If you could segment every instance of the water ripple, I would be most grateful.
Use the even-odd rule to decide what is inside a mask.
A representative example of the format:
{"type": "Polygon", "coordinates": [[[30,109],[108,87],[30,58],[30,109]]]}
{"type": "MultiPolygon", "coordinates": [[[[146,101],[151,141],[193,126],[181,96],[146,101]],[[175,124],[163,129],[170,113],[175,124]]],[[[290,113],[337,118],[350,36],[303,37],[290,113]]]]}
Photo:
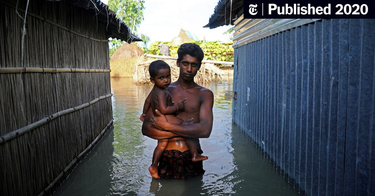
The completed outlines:
{"type": "Polygon", "coordinates": [[[231,112],[232,108],[232,84],[213,83],[206,86],[214,92],[214,122],[211,136],[200,140],[205,155],[209,157],[203,164],[206,171],[203,176],[184,180],[157,180],[150,177],[148,170],[157,141],[142,135],[139,116],[142,112],[143,102],[151,89],[152,85],[134,85],[131,80],[122,79],[120,80],[112,80],[114,125],[114,130],[106,135],[94,150],[96,153],[90,153],[87,157],[74,171],[71,176],[56,193],[56,195],[96,195],[100,196],[107,195],[250,195],[297,195],[296,191],[288,185],[285,181],[274,169],[256,148],[238,128],[232,126],[231,112]]]}

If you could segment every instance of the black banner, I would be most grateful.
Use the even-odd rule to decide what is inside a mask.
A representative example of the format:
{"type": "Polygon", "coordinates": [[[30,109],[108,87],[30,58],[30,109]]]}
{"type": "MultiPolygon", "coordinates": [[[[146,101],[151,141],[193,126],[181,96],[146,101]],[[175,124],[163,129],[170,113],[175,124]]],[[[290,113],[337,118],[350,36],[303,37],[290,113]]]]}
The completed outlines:
{"type": "Polygon", "coordinates": [[[354,0],[332,1],[316,2],[318,1],[310,2],[284,2],[248,0],[244,0],[244,18],[375,18],[375,5],[374,0],[354,0]]]}

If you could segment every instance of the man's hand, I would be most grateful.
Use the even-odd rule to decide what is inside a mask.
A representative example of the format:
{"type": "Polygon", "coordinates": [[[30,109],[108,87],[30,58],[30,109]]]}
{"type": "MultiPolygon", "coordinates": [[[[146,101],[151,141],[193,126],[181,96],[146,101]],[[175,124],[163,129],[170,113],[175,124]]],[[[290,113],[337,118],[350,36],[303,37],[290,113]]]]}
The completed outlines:
{"type": "Polygon", "coordinates": [[[140,121],[144,122],[144,117],[145,119],[146,114],[142,114],[140,117],[140,121]]]}
{"type": "Polygon", "coordinates": [[[189,118],[191,119],[184,120],[181,124],[182,125],[187,125],[194,124],[195,123],[193,118],[189,118]]]}
{"type": "Polygon", "coordinates": [[[167,131],[163,128],[165,128],[165,126],[168,122],[165,116],[160,112],[156,109],[155,108],[155,113],[158,115],[156,116],[153,115],[151,118],[151,125],[160,130],[167,131]]]}

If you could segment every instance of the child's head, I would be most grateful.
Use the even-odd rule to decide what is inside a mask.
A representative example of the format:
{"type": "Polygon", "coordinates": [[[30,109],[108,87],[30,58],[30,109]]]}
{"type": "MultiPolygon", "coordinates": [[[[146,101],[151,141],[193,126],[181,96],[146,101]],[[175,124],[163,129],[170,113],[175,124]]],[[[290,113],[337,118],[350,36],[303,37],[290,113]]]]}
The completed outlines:
{"type": "Polygon", "coordinates": [[[150,64],[149,69],[150,79],[152,83],[161,88],[167,88],[171,82],[170,67],[167,63],[161,60],[158,60],[154,61],[150,64]]]}

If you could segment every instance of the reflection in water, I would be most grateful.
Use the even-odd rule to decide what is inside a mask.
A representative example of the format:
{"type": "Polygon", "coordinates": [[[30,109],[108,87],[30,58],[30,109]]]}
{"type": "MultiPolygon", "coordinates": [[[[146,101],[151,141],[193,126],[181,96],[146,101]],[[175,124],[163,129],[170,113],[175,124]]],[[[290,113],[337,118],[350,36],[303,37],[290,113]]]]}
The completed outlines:
{"type": "Polygon", "coordinates": [[[148,172],[148,168],[151,163],[152,153],[156,145],[157,141],[142,135],[141,130],[141,123],[139,119],[145,99],[152,87],[151,85],[134,85],[130,79],[112,79],[114,123],[114,130],[110,132],[73,172],[70,177],[54,195],[235,195],[297,195],[297,191],[290,187],[241,131],[236,126],[232,126],[231,110],[232,94],[232,84],[209,83],[207,87],[213,91],[215,96],[214,111],[214,123],[210,138],[200,140],[205,155],[209,156],[208,160],[204,161],[205,176],[193,178],[186,180],[160,180],[152,179],[148,172]]]}
{"type": "Polygon", "coordinates": [[[113,172],[113,165],[112,163],[114,159],[113,155],[114,149],[112,144],[114,136],[112,131],[108,131],[108,133],[104,135],[102,139],[94,148],[79,164],[73,171],[68,178],[57,191],[55,195],[83,196],[84,195],[107,195],[110,190],[111,184],[111,176],[113,172]]]}

